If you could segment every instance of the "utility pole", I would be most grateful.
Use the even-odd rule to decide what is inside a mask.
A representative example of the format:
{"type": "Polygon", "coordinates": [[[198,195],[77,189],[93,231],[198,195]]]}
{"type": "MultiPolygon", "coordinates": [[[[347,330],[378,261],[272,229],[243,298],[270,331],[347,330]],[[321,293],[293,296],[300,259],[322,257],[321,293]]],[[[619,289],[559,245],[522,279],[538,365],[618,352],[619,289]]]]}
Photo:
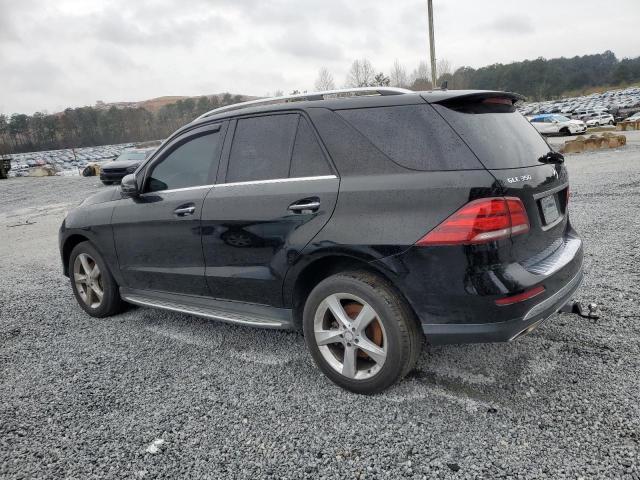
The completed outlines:
{"type": "Polygon", "coordinates": [[[436,83],[437,81],[436,62],[435,51],[434,28],[433,23],[433,9],[432,0],[428,0],[428,13],[429,33],[430,47],[431,67],[432,85],[432,89],[436,89],[437,87],[436,83]]]}

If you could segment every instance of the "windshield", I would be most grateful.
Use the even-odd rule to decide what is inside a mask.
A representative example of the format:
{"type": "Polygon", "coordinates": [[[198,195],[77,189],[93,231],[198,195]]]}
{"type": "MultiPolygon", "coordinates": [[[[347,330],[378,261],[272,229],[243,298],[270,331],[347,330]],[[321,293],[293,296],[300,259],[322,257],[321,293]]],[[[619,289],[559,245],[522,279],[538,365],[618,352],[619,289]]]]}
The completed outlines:
{"type": "Polygon", "coordinates": [[[523,115],[516,111],[514,107],[510,105],[489,104],[480,102],[469,103],[433,104],[435,108],[452,126],[488,169],[515,168],[540,165],[538,159],[550,151],[550,147],[542,137],[523,115]]]}
{"type": "Polygon", "coordinates": [[[145,160],[146,156],[146,152],[145,152],[126,151],[122,153],[114,160],[119,161],[141,161],[145,160]]]}
{"type": "Polygon", "coordinates": [[[564,116],[560,115],[555,115],[554,114],[553,119],[558,121],[559,122],[566,122],[570,121],[570,119],[564,116]]]}

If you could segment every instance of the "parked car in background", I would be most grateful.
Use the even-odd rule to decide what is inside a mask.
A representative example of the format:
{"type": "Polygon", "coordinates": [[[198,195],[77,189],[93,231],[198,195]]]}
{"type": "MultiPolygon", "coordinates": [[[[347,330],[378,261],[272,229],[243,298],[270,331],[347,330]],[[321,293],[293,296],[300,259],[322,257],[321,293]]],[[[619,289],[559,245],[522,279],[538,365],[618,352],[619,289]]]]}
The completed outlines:
{"type": "Polygon", "coordinates": [[[417,92],[401,89],[374,87],[258,100],[212,110],[174,133],[135,173],[125,176],[119,189],[103,190],[69,212],[60,229],[59,244],[63,267],[79,305],[92,317],[107,317],[121,311],[123,301],[251,326],[303,330],[305,341],[316,364],[333,382],[356,393],[381,392],[411,371],[420,353],[424,335],[430,343],[454,343],[510,341],[536,328],[570,300],[582,280],[583,245],[569,219],[569,179],[562,155],[555,153],[513,105],[521,96],[505,92],[455,90],[417,92]],[[335,99],[336,93],[353,95],[335,99]]]}
{"type": "Polygon", "coordinates": [[[608,113],[601,112],[591,115],[585,122],[588,127],[590,127],[605,125],[614,125],[615,123],[614,117],[608,113]]]}
{"type": "Polygon", "coordinates": [[[583,121],[571,119],[562,115],[554,114],[544,114],[542,115],[538,115],[530,119],[531,124],[535,127],[537,131],[544,135],[569,135],[578,134],[586,132],[586,125],[583,121]]]}
{"type": "Polygon", "coordinates": [[[100,178],[104,185],[108,185],[119,182],[126,175],[134,172],[142,162],[148,158],[155,150],[155,148],[144,148],[142,149],[133,149],[127,150],[122,153],[114,160],[105,164],[101,167],[100,178]]]}
{"type": "Polygon", "coordinates": [[[640,112],[636,112],[636,113],[626,118],[624,121],[630,121],[634,122],[636,121],[640,121],[640,112]]]}

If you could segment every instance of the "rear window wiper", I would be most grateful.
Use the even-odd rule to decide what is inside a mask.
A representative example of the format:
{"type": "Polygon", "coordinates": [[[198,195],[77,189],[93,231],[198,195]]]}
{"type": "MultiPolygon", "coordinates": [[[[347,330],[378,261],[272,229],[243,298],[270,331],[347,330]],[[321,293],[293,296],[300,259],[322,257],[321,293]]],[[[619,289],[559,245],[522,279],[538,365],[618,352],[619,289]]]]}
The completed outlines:
{"type": "Polygon", "coordinates": [[[564,162],[564,157],[561,153],[554,151],[550,151],[538,158],[538,161],[542,163],[554,163],[558,164],[564,162]]]}

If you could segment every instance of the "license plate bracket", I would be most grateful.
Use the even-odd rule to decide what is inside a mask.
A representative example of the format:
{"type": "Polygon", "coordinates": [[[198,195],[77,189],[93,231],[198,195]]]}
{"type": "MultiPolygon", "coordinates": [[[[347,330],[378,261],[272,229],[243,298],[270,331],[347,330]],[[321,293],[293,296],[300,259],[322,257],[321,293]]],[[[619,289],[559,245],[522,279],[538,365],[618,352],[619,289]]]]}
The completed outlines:
{"type": "Polygon", "coordinates": [[[550,225],[558,219],[560,215],[556,199],[556,195],[554,194],[544,197],[539,200],[540,207],[545,225],[550,225]]]}

